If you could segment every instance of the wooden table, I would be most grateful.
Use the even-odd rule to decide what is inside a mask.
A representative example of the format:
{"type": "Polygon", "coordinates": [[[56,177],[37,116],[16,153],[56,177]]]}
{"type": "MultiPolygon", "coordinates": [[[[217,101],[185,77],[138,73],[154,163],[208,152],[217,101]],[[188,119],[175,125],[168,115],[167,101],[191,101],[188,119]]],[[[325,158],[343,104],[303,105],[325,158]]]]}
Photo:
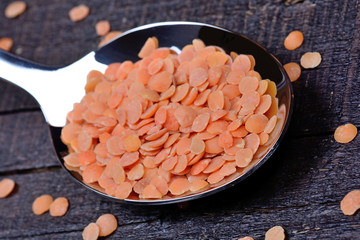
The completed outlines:
{"type": "Polygon", "coordinates": [[[97,21],[104,19],[110,20],[113,30],[125,30],[141,25],[158,21],[181,20],[197,21],[213,24],[239,32],[262,44],[283,62],[298,61],[305,51],[319,51],[324,61],[316,69],[304,70],[299,80],[293,84],[295,96],[294,115],[288,132],[280,147],[269,161],[247,180],[231,189],[203,199],[179,205],[148,207],[133,206],[111,202],[96,195],[75,183],[60,166],[52,148],[46,123],[36,101],[24,91],[15,87],[4,81],[0,81],[0,178],[7,177],[14,179],[17,184],[16,190],[10,197],[0,200],[0,239],[79,239],[84,227],[103,213],[112,213],[117,217],[119,228],[107,239],[236,239],[247,235],[263,240],[266,231],[277,224],[283,226],[289,239],[360,239],[360,211],[353,216],[343,216],[339,206],[341,199],[351,190],[360,188],[359,136],[349,144],[340,144],[334,141],[333,132],[338,125],[348,122],[360,126],[359,110],[360,104],[360,2],[355,0],[307,0],[299,3],[287,5],[281,0],[252,0],[224,1],[196,0],[144,1],[138,0],[104,1],[36,0],[28,1],[28,10],[17,19],[6,19],[2,13],[9,1],[2,0],[0,4],[0,37],[8,36],[14,39],[13,53],[30,60],[49,65],[67,65],[97,47],[100,38],[96,36],[94,26],[97,21]],[[66,196],[70,202],[69,210],[65,217],[53,218],[48,215],[36,216],[31,211],[32,202],[38,195],[49,193],[55,197],[66,196]],[[283,40],[288,33],[296,28],[305,34],[304,44],[296,51],[287,51],[283,46],[283,40]],[[91,8],[91,15],[82,22],[74,23],[68,19],[68,10],[83,1],[91,8]]]}

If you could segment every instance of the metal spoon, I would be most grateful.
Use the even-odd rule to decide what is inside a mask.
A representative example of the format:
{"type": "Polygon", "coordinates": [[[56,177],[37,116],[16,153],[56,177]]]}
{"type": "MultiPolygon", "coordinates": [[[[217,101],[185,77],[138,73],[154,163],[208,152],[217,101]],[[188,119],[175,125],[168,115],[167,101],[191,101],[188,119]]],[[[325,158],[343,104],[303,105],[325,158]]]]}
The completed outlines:
{"type": "Polygon", "coordinates": [[[290,81],[279,61],[265,49],[255,42],[241,35],[219,27],[201,23],[189,22],[163,22],[141,26],[125,32],[116,39],[97,50],[91,52],[79,60],[68,66],[60,68],[54,68],[40,65],[20,58],[6,52],[0,51],[0,76],[12,83],[21,87],[30,93],[38,102],[48,124],[54,148],[60,162],[66,171],[79,183],[85,187],[107,198],[121,202],[146,205],[155,205],[175,203],[200,198],[220,191],[232,186],[246,178],[268,160],[278,146],[288,127],[292,111],[293,99],[293,94],[290,81]],[[254,56],[256,61],[255,70],[259,72],[264,79],[268,78],[277,83],[279,111],[279,120],[267,146],[259,149],[249,167],[238,171],[212,187],[196,193],[192,193],[163,200],[151,200],[129,199],[121,200],[103,193],[95,187],[87,185],[82,181],[82,177],[76,172],[68,170],[64,165],[63,156],[67,155],[67,148],[60,140],[61,129],[66,124],[66,114],[71,111],[74,103],[79,102],[84,95],[84,89],[87,73],[91,70],[98,70],[103,72],[108,64],[128,60],[134,61],[138,60],[137,54],[148,37],[158,37],[160,47],[171,47],[176,50],[190,43],[196,38],[203,40],[205,44],[219,46],[228,53],[232,51],[243,54],[250,54],[254,56]]]}

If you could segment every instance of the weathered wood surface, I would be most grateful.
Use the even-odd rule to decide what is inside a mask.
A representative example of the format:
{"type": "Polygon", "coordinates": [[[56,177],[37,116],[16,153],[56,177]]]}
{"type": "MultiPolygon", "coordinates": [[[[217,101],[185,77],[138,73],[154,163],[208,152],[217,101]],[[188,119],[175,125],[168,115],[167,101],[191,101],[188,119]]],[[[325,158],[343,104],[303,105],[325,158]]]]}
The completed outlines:
{"type": "Polygon", "coordinates": [[[308,150],[302,155],[294,155],[293,152],[301,151],[299,144],[303,139],[288,139],[271,161],[247,180],[234,188],[214,196],[192,202],[183,209],[176,206],[163,206],[151,207],[129,206],[107,201],[74,183],[62,169],[55,169],[11,175],[18,184],[18,189],[10,198],[4,199],[0,202],[10,210],[0,214],[0,227],[5,230],[0,232],[0,238],[12,237],[17,238],[32,237],[39,238],[60,237],[59,233],[70,238],[80,236],[81,231],[86,224],[94,220],[102,213],[111,212],[117,216],[119,223],[119,227],[114,237],[119,236],[130,239],[149,238],[173,239],[212,238],[230,239],[248,234],[260,239],[264,236],[265,231],[273,225],[278,224],[284,226],[291,239],[331,239],[332,235],[336,235],[340,239],[345,239],[358,233],[360,216],[344,216],[339,209],[339,202],[348,189],[358,188],[359,172],[353,172],[350,153],[355,151],[359,141],[354,142],[347,146],[347,151],[333,141],[331,137],[308,137],[306,145],[302,145],[308,150]],[[40,216],[34,216],[31,211],[32,200],[38,196],[49,192],[54,196],[65,196],[71,201],[70,209],[66,216],[54,219],[47,214],[40,216]],[[332,150],[325,153],[315,153],[319,145],[323,148],[332,150]],[[16,222],[18,226],[26,225],[24,232],[10,226],[16,222]]]}
{"type": "MultiPolygon", "coordinates": [[[[0,80],[0,177],[6,176],[14,179],[18,185],[16,192],[11,196],[0,201],[0,239],[80,239],[83,227],[103,213],[112,212],[118,219],[120,228],[108,239],[235,239],[249,234],[256,239],[263,239],[266,230],[275,225],[283,225],[289,239],[360,239],[360,213],[353,216],[344,216],[339,209],[339,202],[347,192],[360,187],[359,137],[349,144],[341,145],[335,142],[332,137],[333,130],[341,123],[352,122],[359,127],[360,85],[359,75],[360,33],[360,2],[355,0],[335,1],[307,0],[287,7],[282,0],[210,1],[205,0],[183,1],[86,1],[92,12],[88,18],[78,23],[72,23],[67,16],[68,10],[80,2],[59,0],[47,1],[33,0],[28,2],[28,10],[17,19],[8,20],[0,13],[0,36],[11,36],[15,42],[12,52],[27,59],[52,66],[69,64],[95,48],[100,39],[96,35],[93,27],[98,20],[109,19],[114,30],[126,30],[143,24],[160,21],[179,20],[199,21],[218,25],[241,33],[261,43],[283,62],[298,61],[305,51],[320,51],[324,60],[318,68],[304,71],[300,79],[294,83],[295,103],[293,119],[288,133],[283,143],[272,159],[246,181],[231,189],[207,198],[191,202],[182,206],[141,207],[124,205],[107,201],[74,183],[60,167],[53,152],[46,124],[35,100],[22,90],[0,80]],[[66,216],[52,219],[49,215],[35,216],[30,212],[33,199],[43,193],[50,193],[54,196],[67,196],[70,201],[70,209],[66,216]],[[301,48],[292,52],[285,50],[282,44],[286,34],[295,29],[303,30],[306,40],[301,48]]],[[[1,12],[10,1],[0,1],[1,12]]]]}

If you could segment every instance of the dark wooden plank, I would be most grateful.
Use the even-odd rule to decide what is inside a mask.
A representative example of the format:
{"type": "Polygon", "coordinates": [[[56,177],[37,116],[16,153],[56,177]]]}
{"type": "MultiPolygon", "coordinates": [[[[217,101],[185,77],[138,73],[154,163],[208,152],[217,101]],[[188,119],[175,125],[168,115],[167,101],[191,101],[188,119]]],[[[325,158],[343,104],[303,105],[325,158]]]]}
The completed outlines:
{"type": "Polygon", "coordinates": [[[50,134],[42,113],[38,111],[32,112],[12,113],[0,115],[0,173],[30,169],[56,166],[60,166],[52,146],[50,138],[50,134]]]}
{"type": "Polygon", "coordinates": [[[0,114],[9,113],[9,112],[26,111],[40,109],[38,104],[34,98],[29,94],[25,92],[26,91],[22,89],[1,79],[0,80],[0,114]]]}
{"type": "MultiPolygon", "coordinates": [[[[309,4],[308,8],[302,8],[300,3],[294,6],[295,9],[284,24],[287,28],[285,32],[288,32],[294,29],[299,29],[303,31],[305,35],[305,40],[303,46],[299,49],[290,53],[287,51],[277,54],[278,50],[274,53],[279,56],[281,62],[298,61],[303,53],[307,51],[319,51],[323,59],[322,63],[317,69],[304,71],[301,78],[294,84],[295,100],[294,116],[291,130],[293,134],[299,134],[299,132],[309,134],[329,132],[333,131],[337,125],[350,121],[359,126],[358,109],[360,101],[359,97],[356,93],[360,90],[360,86],[358,78],[359,72],[357,67],[359,63],[359,43],[358,45],[359,32],[358,25],[354,25],[354,22],[359,22],[360,17],[358,13],[359,4],[349,1],[338,1],[334,2],[326,1],[320,1],[313,4],[309,4]]],[[[286,19],[284,15],[281,19],[286,19]]]]}
{"type": "MultiPolygon", "coordinates": [[[[337,205],[320,206],[315,206],[292,209],[262,210],[252,215],[239,211],[231,215],[216,216],[208,215],[185,217],[186,211],[176,215],[170,215],[164,219],[158,219],[148,222],[120,225],[114,234],[113,234],[106,239],[236,239],[246,236],[251,236],[255,239],[264,239],[265,232],[274,225],[274,223],[282,225],[285,229],[286,234],[289,239],[358,239],[359,225],[355,223],[360,219],[349,218],[349,217],[334,218],[332,213],[337,212],[337,205]],[[305,213],[307,216],[307,220],[292,217],[305,213]],[[316,211],[312,208],[317,207],[316,211]]],[[[81,230],[74,229],[72,230],[63,230],[56,233],[39,233],[34,236],[18,235],[17,238],[36,239],[81,239],[81,230]]]]}
{"type": "MultiPolygon", "coordinates": [[[[92,14],[82,22],[72,23],[67,16],[67,10],[74,6],[75,2],[66,2],[57,0],[52,2],[32,1],[27,12],[18,19],[10,20],[0,16],[0,27],[4,30],[3,34],[14,38],[15,42],[13,51],[23,57],[48,65],[62,65],[69,64],[95,48],[99,39],[96,35],[93,27],[98,19],[109,19],[114,29],[124,30],[147,23],[177,19],[199,21],[215,24],[237,31],[261,43],[277,56],[283,62],[298,61],[303,53],[307,51],[319,51],[323,57],[323,61],[319,68],[312,70],[305,70],[301,78],[294,84],[295,94],[295,111],[291,131],[293,135],[330,133],[338,124],[350,121],[360,126],[357,112],[360,99],[356,93],[360,90],[358,64],[360,49],[358,42],[359,36],[359,24],[353,24],[359,22],[358,9],[359,3],[353,0],[343,1],[307,1],[286,7],[283,1],[275,1],[270,4],[266,1],[248,1],[214,2],[208,1],[180,2],[175,0],[164,3],[143,3],[143,7],[138,7],[143,2],[139,1],[125,1],[108,3],[103,5],[97,1],[88,1],[88,5],[93,9],[92,14]],[[288,32],[296,29],[302,30],[305,35],[305,42],[301,48],[291,52],[284,49],[283,41],[288,32]]],[[[6,89],[7,94],[1,94],[0,110],[19,109],[26,107],[35,108],[36,104],[28,101],[29,97],[22,95],[15,89],[6,89]],[[21,95],[20,99],[15,101],[13,97],[8,96],[17,94],[21,95]]],[[[8,1],[1,1],[0,9],[4,8],[8,1]]]]}
{"type": "MultiPolygon", "coordinates": [[[[144,237],[165,239],[169,238],[192,239],[204,238],[215,239],[228,239],[245,235],[251,235],[257,238],[263,237],[264,232],[273,225],[283,225],[289,236],[314,240],[316,236],[322,239],[331,238],[329,234],[334,234],[341,239],[358,236],[360,229],[359,223],[360,215],[350,216],[344,216],[339,209],[339,202],[346,192],[359,186],[359,170],[354,168],[346,157],[341,161],[330,160],[326,162],[317,160],[317,156],[307,161],[311,154],[305,154],[302,159],[291,159],[279,153],[279,158],[275,158],[248,180],[225,192],[210,197],[185,204],[182,208],[175,206],[164,206],[146,207],[125,205],[105,200],[83,188],[71,180],[63,170],[57,170],[16,175],[9,176],[18,183],[17,191],[11,196],[0,201],[1,212],[0,217],[0,238],[9,236],[17,238],[28,237],[41,237],[57,236],[58,231],[64,235],[74,236],[74,232],[80,234],[83,227],[103,213],[110,212],[117,216],[119,223],[119,228],[113,238],[122,237],[132,239],[144,237]],[[31,211],[32,200],[43,193],[51,193],[54,197],[65,196],[70,200],[70,209],[65,217],[57,218],[52,218],[47,214],[43,216],[34,216],[31,211]],[[26,231],[19,231],[19,226],[26,226],[26,231]]],[[[319,141],[331,142],[326,139],[319,141]]],[[[294,150],[289,146],[289,151],[294,150]]]]}
{"type": "Polygon", "coordinates": [[[7,229],[0,236],[12,236],[55,235],[59,232],[79,231],[88,223],[95,220],[100,213],[110,212],[116,215],[119,219],[120,228],[115,236],[141,236],[152,233],[154,237],[161,233],[169,232],[170,236],[166,235],[163,237],[198,238],[208,235],[210,239],[218,237],[226,239],[243,234],[252,234],[258,237],[268,228],[275,224],[284,225],[290,235],[294,236],[304,231],[314,233],[302,235],[308,239],[319,235],[326,239],[328,229],[333,228],[332,234],[336,233],[343,237],[360,233],[358,222],[360,218],[359,213],[351,217],[343,215],[339,208],[339,202],[348,191],[358,188],[360,184],[359,167],[352,156],[356,153],[359,140],[346,145],[341,145],[334,142],[331,137],[315,137],[311,138],[293,140],[287,139],[285,143],[272,159],[257,172],[244,182],[231,189],[207,198],[185,204],[185,210],[172,206],[149,207],[131,206],[110,202],[99,197],[73,182],[63,170],[57,170],[16,175],[10,175],[18,184],[18,190],[12,197],[0,201],[1,214],[0,229],[7,229]],[[71,203],[71,211],[63,218],[53,219],[48,216],[34,217],[31,212],[31,201],[37,196],[44,193],[51,193],[55,196],[67,196],[71,203]],[[18,231],[18,227],[25,224],[33,229],[23,233],[18,231]],[[318,148],[331,150],[324,153],[316,153],[318,148]],[[141,229],[144,225],[145,230],[131,232],[132,227],[141,229]],[[292,153],[302,151],[303,155],[295,155],[292,153]],[[19,222],[19,213],[25,213],[19,222]],[[142,222],[138,226],[135,222],[142,222]],[[47,225],[40,223],[45,221],[47,225]]]}
{"type": "Polygon", "coordinates": [[[119,227],[117,231],[119,235],[129,239],[137,239],[141,238],[156,239],[236,239],[247,236],[251,236],[255,239],[264,239],[267,230],[277,224],[283,226],[286,232],[288,239],[358,239],[359,233],[359,225],[355,222],[359,220],[344,217],[334,218],[334,213],[337,212],[337,205],[333,205],[321,206],[313,205],[308,207],[303,207],[295,209],[279,209],[263,210],[249,214],[245,212],[236,211],[232,214],[220,215],[222,216],[209,214],[191,216],[183,214],[172,215],[161,221],[155,221],[151,223],[145,223],[137,225],[143,230],[138,232],[134,230],[134,226],[119,227]],[[294,217],[299,215],[306,215],[306,219],[294,217]]]}

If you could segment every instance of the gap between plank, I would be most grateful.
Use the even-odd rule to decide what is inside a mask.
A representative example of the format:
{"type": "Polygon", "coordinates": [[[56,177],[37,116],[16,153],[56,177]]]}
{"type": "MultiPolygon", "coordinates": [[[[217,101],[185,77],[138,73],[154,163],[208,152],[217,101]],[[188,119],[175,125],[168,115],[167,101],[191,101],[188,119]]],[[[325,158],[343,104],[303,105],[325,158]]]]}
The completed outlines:
{"type": "Polygon", "coordinates": [[[12,170],[1,172],[0,170],[0,176],[5,176],[26,174],[33,173],[37,173],[49,171],[56,171],[61,169],[63,168],[59,165],[55,165],[53,166],[37,168],[22,169],[16,170],[12,170]]]}
{"type": "Polygon", "coordinates": [[[40,111],[41,113],[41,109],[39,108],[23,108],[25,109],[9,110],[0,111],[0,116],[5,115],[9,115],[22,113],[35,112],[40,111]]]}

